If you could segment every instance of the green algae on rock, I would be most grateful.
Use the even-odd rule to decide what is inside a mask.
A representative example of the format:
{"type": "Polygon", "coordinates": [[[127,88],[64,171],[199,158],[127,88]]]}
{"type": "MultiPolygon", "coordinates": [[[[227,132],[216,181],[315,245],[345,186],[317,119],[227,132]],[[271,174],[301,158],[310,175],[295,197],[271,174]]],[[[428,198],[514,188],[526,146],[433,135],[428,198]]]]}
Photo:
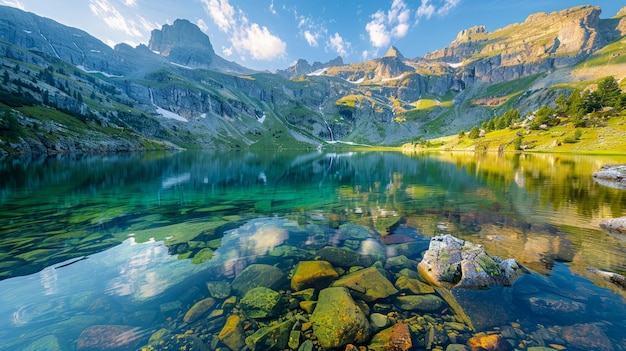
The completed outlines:
{"type": "Polygon", "coordinates": [[[342,347],[350,343],[363,343],[370,337],[371,331],[371,327],[366,316],[344,287],[330,287],[320,291],[319,296],[318,303],[310,319],[313,324],[313,332],[323,347],[328,348],[337,348],[342,347]]]}
{"type": "Polygon", "coordinates": [[[248,317],[253,318],[268,318],[277,316],[284,308],[281,294],[271,289],[265,287],[259,286],[248,291],[240,301],[241,308],[248,317]]]}
{"type": "Polygon", "coordinates": [[[314,287],[318,289],[327,287],[332,281],[337,279],[339,275],[333,268],[329,262],[321,260],[316,261],[303,261],[299,262],[293,275],[291,281],[291,288],[295,291],[299,291],[308,288],[314,287]]]}

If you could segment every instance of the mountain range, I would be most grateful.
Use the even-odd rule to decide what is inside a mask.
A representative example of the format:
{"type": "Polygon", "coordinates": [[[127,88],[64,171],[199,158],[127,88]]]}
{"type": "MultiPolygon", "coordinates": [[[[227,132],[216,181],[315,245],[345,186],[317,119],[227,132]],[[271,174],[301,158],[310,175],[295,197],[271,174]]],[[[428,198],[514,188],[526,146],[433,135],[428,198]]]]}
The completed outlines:
{"type": "Polygon", "coordinates": [[[573,89],[592,87],[597,79],[609,75],[619,80],[626,77],[626,7],[610,18],[602,20],[600,7],[580,6],[556,12],[533,14],[524,21],[490,32],[483,25],[465,29],[446,47],[418,58],[405,58],[397,47],[390,47],[383,57],[346,65],[340,57],[325,63],[298,60],[294,66],[273,73],[255,71],[217,56],[208,37],[195,24],[183,19],[153,31],[148,45],[131,46],[121,43],[112,48],[85,32],[15,8],[0,6],[0,73],[3,79],[0,96],[0,154],[48,154],[72,152],[97,152],[176,148],[318,148],[340,143],[378,145],[397,145],[420,138],[428,138],[458,133],[515,107],[525,114],[573,89]]]}

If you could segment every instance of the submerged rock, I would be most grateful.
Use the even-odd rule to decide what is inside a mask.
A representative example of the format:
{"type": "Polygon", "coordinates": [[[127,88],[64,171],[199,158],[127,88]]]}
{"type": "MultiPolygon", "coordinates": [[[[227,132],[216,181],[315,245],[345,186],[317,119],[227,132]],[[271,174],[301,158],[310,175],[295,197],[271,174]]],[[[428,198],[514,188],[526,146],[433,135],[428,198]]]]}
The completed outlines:
{"type": "Polygon", "coordinates": [[[191,323],[197,320],[214,306],[216,301],[212,298],[206,298],[196,303],[188,310],[183,319],[184,323],[191,323]]]}
{"type": "Polygon", "coordinates": [[[608,337],[601,328],[594,324],[575,324],[575,325],[563,327],[560,331],[560,336],[569,344],[579,349],[602,351],[613,351],[614,349],[608,337]]]}
{"type": "Polygon", "coordinates": [[[577,315],[583,315],[586,311],[586,305],[580,302],[575,301],[562,296],[557,295],[545,292],[543,293],[539,293],[528,298],[527,303],[529,308],[535,313],[541,315],[553,316],[557,315],[560,317],[571,317],[577,315]]]}
{"type": "Polygon", "coordinates": [[[522,274],[527,271],[513,259],[502,260],[498,257],[488,255],[482,247],[446,234],[432,238],[428,249],[424,254],[422,261],[418,265],[418,270],[421,276],[434,286],[473,288],[486,288],[496,285],[502,285],[509,286],[522,274]]]}
{"type": "Polygon", "coordinates": [[[444,304],[443,300],[437,296],[430,294],[423,295],[414,295],[400,296],[396,298],[396,302],[399,308],[406,311],[414,310],[426,312],[431,312],[436,311],[441,309],[444,304]]]}
{"type": "Polygon", "coordinates": [[[350,343],[363,343],[369,339],[371,332],[371,328],[368,319],[344,287],[331,287],[322,290],[319,295],[318,303],[310,319],[313,325],[313,332],[319,341],[322,347],[329,349],[342,347],[350,343]]]}
{"type": "Polygon", "coordinates": [[[286,276],[279,268],[265,264],[251,264],[242,271],[233,281],[231,287],[238,296],[241,296],[251,289],[261,286],[275,290],[281,288],[286,282],[286,276]]]}
{"type": "Polygon", "coordinates": [[[353,266],[369,266],[373,264],[372,259],[368,256],[363,256],[357,252],[351,250],[327,246],[317,251],[317,255],[321,257],[321,259],[325,260],[336,266],[344,268],[349,268],[353,266]]]}
{"type": "Polygon", "coordinates": [[[78,338],[77,347],[78,350],[111,350],[123,348],[133,348],[137,343],[141,335],[138,328],[125,325],[94,325],[83,330],[78,338]]]}
{"type": "Polygon", "coordinates": [[[615,188],[624,189],[626,190],[626,165],[604,165],[600,171],[595,172],[592,176],[596,182],[602,185],[615,188]]]}
{"type": "Polygon", "coordinates": [[[298,264],[291,280],[291,288],[295,291],[299,291],[304,289],[313,287],[318,289],[327,287],[332,281],[338,278],[338,274],[329,262],[321,260],[316,261],[303,261],[298,264]]]}
{"type": "Polygon", "coordinates": [[[378,333],[373,337],[371,342],[368,346],[368,350],[377,351],[387,351],[391,350],[396,351],[406,351],[411,349],[413,345],[408,325],[404,323],[398,323],[378,333]]]}
{"type": "Polygon", "coordinates": [[[206,285],[209,292],[212,297],[218,299],[224,299],[230,296],[231,292],[231,287],[230,283],[223,281],[214,281],[210,282],[207,282],[206,285]]]}
{"type": "Polygon", "coordinates": [[[38,351],[42,350],[51,351],[61,351],[63,350],[61,346],[57,337],[53,335],[48,335],[34,341],[24,348],[19,351],[38,351]]]}
{"type": "Polygon", "coordinates": [[[263,287],[256,287],[247,292],[241,300],[240,305],[245,314],[251,318],[267,318],[275,316],[279,314],[283,307],[282,298],[279,293],[271,289],[263,287]]]}
{"type": "Polygon", "coordinates": [[[351,294],[352,294],[359,298],[369,302],[385,298],[398,293],[398,291],[388,279],[384,276],[374,267],[371,267],[362,269],[342,277],[333,283],[332,286],[337,287],[345,287],[349,289],[351,294]]]}
{"type": "Polygon", "coordinates": [[[292,328],[295,323],[295,317],[283,322],[275,324],[259,329],[253,334],[246,338],[246,344],[251,350],[274,351],[279,351],[285,349],[289,342],[292,328]]]}
{"type": "Polygon", "coordinates": [[[472,351],[504,351],[508,350],[508,345],[505,339],[501,335],[497,334],[479,334],[474,336],[468,340],[467,345],[472,351]]]}
{"type": "Polygon", "coordinates": [[[230,315],[227,320],[226,323],[220,332],[218,336],[219,340],[227,346],[232,350],[239,350],[245,346],[245,333],[243,328],[241,324],[241,318],[237,315],[230,315]]]}

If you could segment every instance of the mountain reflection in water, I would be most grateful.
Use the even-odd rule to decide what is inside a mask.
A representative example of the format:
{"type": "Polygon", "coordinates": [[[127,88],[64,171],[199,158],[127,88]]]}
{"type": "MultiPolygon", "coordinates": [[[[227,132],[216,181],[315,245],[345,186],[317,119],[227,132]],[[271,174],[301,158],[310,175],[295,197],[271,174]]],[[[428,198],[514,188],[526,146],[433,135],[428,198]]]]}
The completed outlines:
{"type": "MultiPolygon", "coordinates": [[[[313,153],[184,152],[4,160],[0,162],[0,329],[3,350],[33,350],[45,342],[61,350],[104,348],[108,344],[94,344],[93,334],[110,336],[108,345],[117,349],[140,349],[156,331],[163,330],[160,341],[171,346],[176,342],[167,335],[184,335],[189,331],[209,349],[226,346],[219,336],[228,318],[242,308],[230,306],[227,297],[238,295],[234,290],[216,298],[206,283],[229,283],[251,265],[274,266],[284,273],[283,284],[276,288],[288,303],[279,315],[265,320],[245,319],[247,337],[274,319],[284,324],[291,318],[307,320],[310,314],[293,302],[299,299],[288,283],[299,262],[319,259],[332,247],[343,250],[334,252],[361,258],[348,264],[329,257],[340,277],[372,263],[395,285],[400,276],[416,279],[416,265],[431,236],[445,232],[484,246],[488,254],[514,258],[533,271],[510,287],[478,291],[453,291],[457,301],[475,323],[476,332],[460,325],[452,305],[428,312],[402,309],[393,295],[362,306],[369,314],[378,313],[408,324],[415,349],[444,347],[449,344],[467,344],[477,331],[488,331],[500,335],[512,345],[625,350],[624,291],[586,268],[626,274],[626,239],[599,230],[601,220],[626,215],[626,191],[600,186],[590,176],[604,164],[626,163],[626,158],[558,155],[483,154],[442,153],[410,155],[395,153],[313,153]],[[196,302],[213,297],[216,301],[203,319],[183,324],[182,318],[196,302]]],[[[298,322],[291,327],[302,332],[298,346],[311,338],[298,322]]],[[[186,338],[187,347],[198,340],[186,338]]]]}

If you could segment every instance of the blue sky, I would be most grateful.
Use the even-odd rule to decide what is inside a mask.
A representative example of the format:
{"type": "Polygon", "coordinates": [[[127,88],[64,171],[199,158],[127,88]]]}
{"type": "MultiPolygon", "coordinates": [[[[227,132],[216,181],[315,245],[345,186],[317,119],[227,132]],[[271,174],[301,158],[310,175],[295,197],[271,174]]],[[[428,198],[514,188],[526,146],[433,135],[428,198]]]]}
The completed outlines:
{"type": "Polygon", "coordinates": [[[395,46],[407,57],[412,58],[443,47],[450,43],[459,31],[475,25],[485,25],[490,32],[514,22],[521,22],[530,14],[537,12],[550,12],[585,4],[597,5],[603,8],[602,18],[612,18],[625,3],[615,0],[581,2],[569,0],[539,0],[519,1],[485,0],[380,0],[373,1],[333,0],[296,1],[290,0],[29,0],[0,0],[0,4],[17,7],[86,31],[111,46],[123,42],[135,46],[141,43],[147,44],[152,30],[182,17],[198,25],[209,36],[217,55],[254,69],[274,71],[288,67],[300,58],[324,62],[339,56],[347,63],[361,61],[383,55],[391,44],[395,46]]]}

